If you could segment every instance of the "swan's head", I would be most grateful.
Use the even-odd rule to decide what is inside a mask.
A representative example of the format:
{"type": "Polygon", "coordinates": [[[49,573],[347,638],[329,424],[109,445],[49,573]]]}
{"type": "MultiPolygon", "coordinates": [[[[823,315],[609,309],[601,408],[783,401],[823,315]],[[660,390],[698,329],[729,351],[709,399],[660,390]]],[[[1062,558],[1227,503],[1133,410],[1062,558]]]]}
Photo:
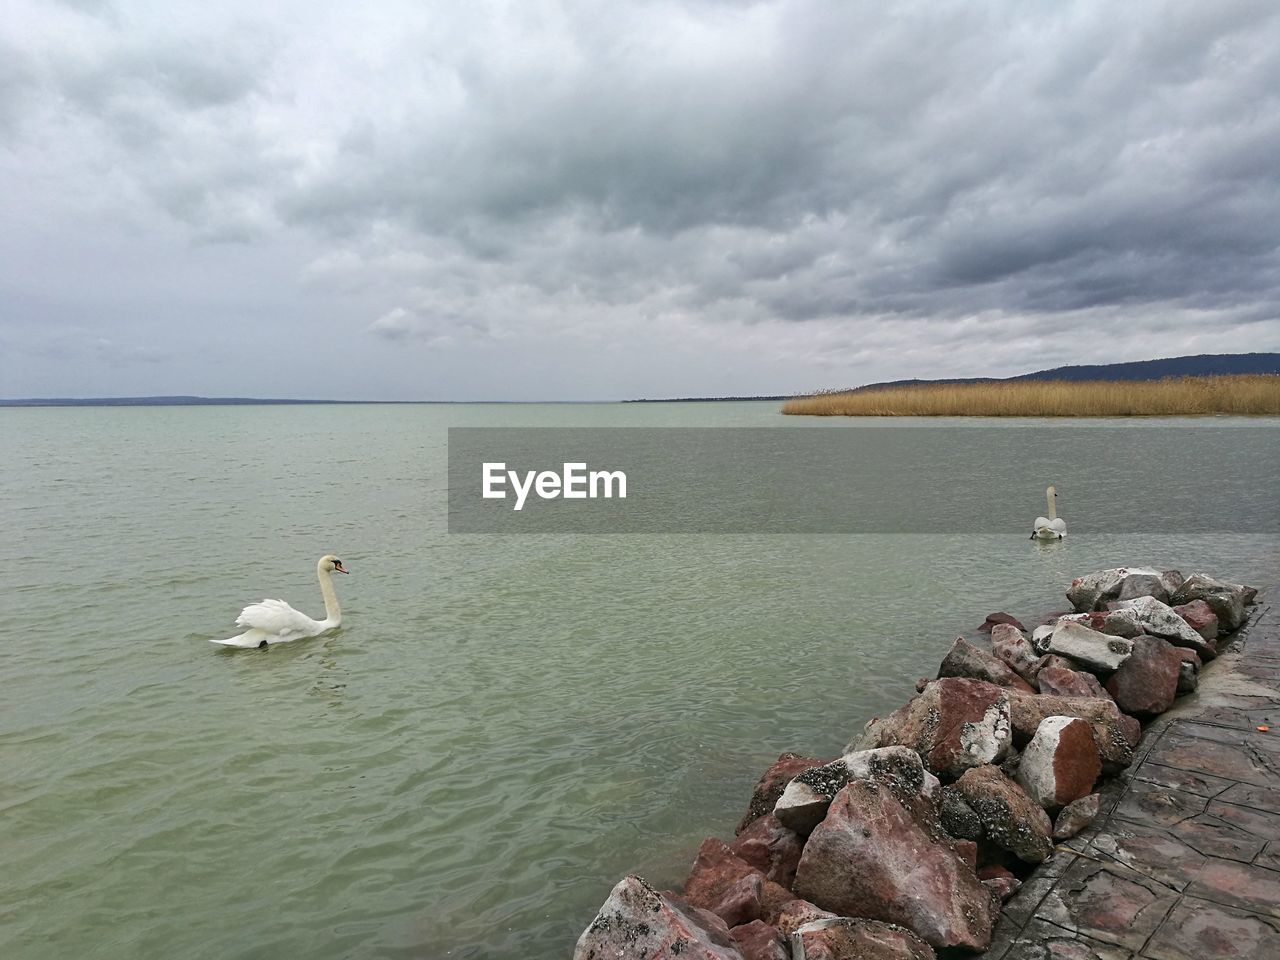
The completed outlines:
{"type": "Polygon", "coordinates": [[[1056,498],[1057,494],[1056,489],[1054,485],[1049,485],[1046,492],[1048,496],[1052,498],[1056,498]]]}
{"type": "Polygon", "coordinates": [[[325,572],[340,572],[345,574],[349,574],[348,570],[344,568],[342,561],[334,555],[326,555],[320,559],[319,564],[320,569],[325,572]]]}

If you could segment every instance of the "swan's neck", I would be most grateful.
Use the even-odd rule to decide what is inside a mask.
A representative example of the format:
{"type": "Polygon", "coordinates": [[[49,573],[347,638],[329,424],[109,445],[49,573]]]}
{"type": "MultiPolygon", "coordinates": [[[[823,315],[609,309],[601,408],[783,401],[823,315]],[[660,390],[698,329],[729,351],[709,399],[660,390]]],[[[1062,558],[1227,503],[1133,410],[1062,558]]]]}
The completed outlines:
{"type": "Polygon", "coordinates": [[[1055,497],[1055,491],[1051,486],[1047,492],[1047,516],[1050,521],[1057,520],[1055,497]]]}
{"type": "Polygon", "coordinates": [[[332,574],[322,569],[318,569],[317,574],[324,602],[326,617],[326,623],[331,627],[337,627],[341,621],[341,611],[332,580],[332,574]]]}

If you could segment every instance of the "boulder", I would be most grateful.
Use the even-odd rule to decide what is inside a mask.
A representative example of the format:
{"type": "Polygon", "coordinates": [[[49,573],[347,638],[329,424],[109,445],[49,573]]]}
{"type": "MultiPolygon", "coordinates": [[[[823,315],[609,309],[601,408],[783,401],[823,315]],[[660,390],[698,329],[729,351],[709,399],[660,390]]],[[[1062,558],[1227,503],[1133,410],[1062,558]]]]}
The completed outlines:
{"type": "Polygon", "coordinates": [[[703,842],[685,885],[683,896],[690,904],[720,916],[731,927],[757,919],[772,922],[781,907],[794,898],[793,894],[775,882],[765,879],[762,873],[735,855],[724,842],[716,838],[709,838],[703,842]]]}
{"type": "Polygon", "coordinates": [[[839,917],[832,919],[816,920],[801,927],[791,935],[791,956],[803,960],[935,960],[936,956],[932,948],[909,930],[895,924],[861,918],[839,917]]]}
{"type": "Polygon", "coordinates": [[[1077,612],[1102,609],[1108,601],[1132,599],[1141,596],[1153,596],[1166,602],[1182,583],[1181,574],[1176,571],[1160,571],[1150,568],[1125,568],[1121,567],[1100,571],[1074,580],[1067,592],[1067,597],[1077,612]]]}
{"type": "Polygon", "coordinates": [[[1057,619],[1057,623],[1068,622],[1077,622],[1098,632],[1113,636],[1132,638],[1145,632],[1135,611],[1119,610],[1105,610],[1065,615],[1057,619]]]}
{"type": "Polygon", "coordinates": [[[1052,824],[1042,807],[1015,783],[994,766],[985,766],[968,770],[954,785],[982,822],[987,840],[1009,851],[1025,862],[1038,863],[1048,858],[1052,851],[1052,824]]]}
{"type": "Polygon", "coordinates": [[[981,821],[959,792],[954,787],[948,786],[941,789],[938,804],[940,823],[950,836],[959,840],[976,841],[982,839],[983,829],[981,821]]]}
{"type": "Polygon", "coordinates": [[[1176,696],[1181,670],[1182,659],[1170,643],[1157,637],[1143,636],[1134,641],[1132,654],[1107,682],[1106,688],[1119,708],[1128,714],[1138,717],[1151,717],[1168,710],[1172,705],[1176,696]]]}
{"type": "Polygon", "coordinates": [[[997,624],[992,631],[992,645],[995,656],[1007,665],[1026,681],[1030,682],[1034,680],[1036,668],[1039,661],[1039,654],[1018,627],[1006,624],[997,624]]]}
{"type": "Polygon", "coordinates": [[[771,814],[753,821],[729,846],[732,853],[762,873],[765,878],[790,889],[803,847],[803,838],[794,831],[786,827],[771,814]]]}
{"type": "Polygon", "coordinates": [[[982,680],[999,686],[1015,688],[1034,693],[1034,688],[1001,659],[971,644],[962,637],[957,637],[938,670],[938,678],[958,677],[982,680]]]}
{"type": "Polygon", "coordinates": [[[1184,659],[1180,664],[1180,673],[1176,691],[1177,695],[1183,695],[1194,692],[1198,689],[1198,672],[1193,664],[1184,659]]]}
{"type": "Polygon", "coordinates": [[[906,746],[918,753],[930,771],[943,778],[956,778],[968,768],[1002,760],[1010,744],[1009,695],[1032,697],[1032,694],[966,678],[943,678],[930,683],[923,692],[886,718],[877,718],[868,723],[859,739],[850,745],[850,751],[899,745],[906,746]]]}
{"type": "Polygon", "coordinates": [[[1002,612],[997,612],[988,615],[983,624],[977,629],[981,632],[988,633],[992,633],[995,626],[999,624],[1010,625],[1020,631],[1024,631],[1026,629],[1020,621],[1008,613],[1002,612]]]}
{"type": "MultiPolygon", "coordinates": [[[[1054,664],[1045,664],[1037,674],[1037,683],[1042,694],[1071,697],[1098,698],[1105,698],[1109,696],[1099,681],[1093,674],[1054,664]]],[[[1060,658],[1052,655],[1045,660],[1064,661],[1060,658]]]]}
{"type": "Polygon", "coordinates": [[[936,949],[957,947],[979,952],[988,946],[999,909],[994,898],[958,854],[937,823],[921,815],[922,800],[910,807],[901,803],[889,789],[870,781],[853,781],[833,800],[826,819],[814,829],[805,847],[795,881],[795,892],[819,907],[847,916],[879,920],[907,927],[936,949]]]}
{"type": "Polygon", "coordinates": [[[1218,620],[1211,607],[1203,600],[1194,600],[1187,603],[1178,605],[1170,608],[1177,614],[1206,641],[1211,643],[1217,640],[1219,629],[1218,620]]]}
{"type": "Polygon", "coordinates": [[[1078,799],[1064,807],[1059,813],[1054,823],[1053,837],[1058,840],[1068,840],[1093,823],[1100,811],[1100,795],[1095,793],[1078,799]]]}
{"type": "Polygon", "coordinates": [[[1058,618],[1054,617],[1051,621],[1038,626],[1032,631],[1031,642],[1033,649],[1038,655],[1046,652],[1048,643],[1057,625],[1058,618]]]}
{"type": "Polygon", "coordinates": [[[615,886],[596,917],[579,938],[574,953],[574,960],[603,960],[607,958],[677,956],[689,960],[742,960],[742,954],[731,938],[727,926],[717,916],[695,908],[678,898],[660,894],[639,877],[629,875],[615,886]]]}
{"type": "Polygon", "coordinates": [[[1046,652],[1065,656],[1081,664],[1091,671],[1106,673],[1116,670],[1130,656],[1133,641],[1124,638],[1106,635],[1075,622],[1065,621],[1055,626],[1045,646],[1046,652]]]}
{"type": "Polygon", "coordinates": [[[787,944],[787,940],[778,929],[759,920],[750,923],[736,926],[730,929],[730,935],[743,955],[744,960],[792,960],[787,944]]]}
{"type": "Polygon", "coordinates": [[[982,882],[1003,902],[1011,898],[1020,888],[1023,883],[1011,874],[1007,877],[1001,876],[983,880],[982,882]]]}
{"type": "Polygon", "coordinates": [[[1056,716],[1044,719],[1023,752],[1015,780],[1030,797],[1046,810],[1056,810],[1090,793],[1101,771],[1101,764],[1089,722],[1080,718],[1056,716]]]}
{"type": "Polygon", "coordinates": [[[1220,580],[1201,574],[1195,574],[1189,578],[1173,593],[1171,602],[1176,605],[1186,604],[1196,600],[1204,600],[1218,619],[1220,630],[1231,632],[1242,626],[1247,616],[1245,609],[1248,590],[1244,586],[1220,580]]]}
{"type": "Polygon", "coordinates": [[[779,796],[792,779],[809,768],[822,765],[824,761],[787,752],[782,754],[762,775],[755,788],[746,813],[734,832],[739,835],[755,820],[772,812],[779,796]]]}
{"type": "Polygon", "coordinates": [[[907,746],[895,745],[886,747],[849,752],[832,763],[806,770],[789,783],[775,805],[774,816],[786,827],[806,836],[825,816],[832,799],[849,782],[859,779],[874,780],[891,788],[903,799],[921,794],[925,785],[923,763],[919,754],[907,746]]]}
{"type": "Polygon", "coordinates": [[[1011,722],[1015,744],[1022,746],[1031,740],[1042,721],[1049,716],[1079,717],[1089,721],[1105,772],[1115,772],[1129,765],[1133,758],[1133,749],[1137,744],[1141,729],[1136,720],[1123,714],[1112,699],[1094,699],[1043,695],[1028,695],[1010,691],[1009,696],[1011,722]]]}
{"type": "Polygon", "coordinates": [[[1202,637],[1196,630],[1171,607],[1152,597],[1144,597],[1133,600],[1115,602],[1124,605],[1118,612],[1132,613],[1137,619],[1146,634],[1160,637],[1177,646],[1193,649],[1203,657],[1211,659],[1216,655],[1216,648],[1202,637]]]}

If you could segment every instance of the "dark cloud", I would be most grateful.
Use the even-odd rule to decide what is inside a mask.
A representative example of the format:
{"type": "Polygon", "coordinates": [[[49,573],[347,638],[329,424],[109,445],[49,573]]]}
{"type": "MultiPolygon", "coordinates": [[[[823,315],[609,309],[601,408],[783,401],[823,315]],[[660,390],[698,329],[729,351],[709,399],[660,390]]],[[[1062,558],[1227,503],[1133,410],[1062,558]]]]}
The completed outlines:
{"type": "MultiPolygon", "coordinates": [[[[1224,349],[1279,348],[1280,223],[1280,8],[1260,0],[1174,6],[1023,2],[991,3],[650,2],[613,7],[550,0],[497,10],[468,4],[316,11],[306,5],[220,7],[179,28],[121,5],[99,19],[28,11],[37,30],[0,34],[15,56],[0,58],[0,135],[12,141],[7,169],[80,197],[59,200],[70,231],[91,207],[137,231],[173,230],[181,245],[240,244],[272,251],[262,264],[299,261],[295,273],[273,279],[294,291],[297,307],[275,321],[300,342],[312,302],[361,319],[337,335],[408,352],[425,343],[452,352],[481,376],[492,369],[478,351],[526,336],[548,353],[593,357],[600,337],[696,342],[712,354],[748,341],[809,377],[833,364],[866,376],[1013,373],[1046,356],[1056,363],[1196,351],[1211,332],[1224,349]],[[1067,358],[1052,337],[1067,324],[1081,332],[1067,358]],[[149,221],[144,204],[170,223],[149,221]]],[[[166,354],[182,355],[182,337],[167,336],[166,354]]],[[[775,381],[744,389],[791,389],[775,381]]]]}

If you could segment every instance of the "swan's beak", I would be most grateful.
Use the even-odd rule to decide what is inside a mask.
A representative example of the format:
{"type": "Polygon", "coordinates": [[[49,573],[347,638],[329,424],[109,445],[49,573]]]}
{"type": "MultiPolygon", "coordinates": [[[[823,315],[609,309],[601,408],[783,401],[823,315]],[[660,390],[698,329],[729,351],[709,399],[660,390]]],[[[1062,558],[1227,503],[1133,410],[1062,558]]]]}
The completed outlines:
{"type": "Polygon", "coordinates": [[[341,563],[335,563],[335,570],[348,575],[350,571],[349,571],[342,566],[341,563]]]}

